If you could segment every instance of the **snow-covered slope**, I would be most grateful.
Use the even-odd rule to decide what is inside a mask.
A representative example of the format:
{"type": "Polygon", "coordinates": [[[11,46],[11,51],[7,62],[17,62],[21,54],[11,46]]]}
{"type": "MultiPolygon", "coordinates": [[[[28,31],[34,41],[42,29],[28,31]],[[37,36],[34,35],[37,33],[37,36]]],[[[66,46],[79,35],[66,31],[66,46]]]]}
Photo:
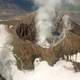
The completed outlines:
{"type": "Polygon", "coordinates": [[[58,61],[53,67],[49,66],[47,62],[45,61],[40,62],[40,64],[36,67],[35,68],[33,71],[22,71],[16,70],[14,75],[13,73],[13,80],[80,80],[80,72],[74,72],[74,68],[71,62],[67,62],[62,60],[60,61],[58,61]]]}

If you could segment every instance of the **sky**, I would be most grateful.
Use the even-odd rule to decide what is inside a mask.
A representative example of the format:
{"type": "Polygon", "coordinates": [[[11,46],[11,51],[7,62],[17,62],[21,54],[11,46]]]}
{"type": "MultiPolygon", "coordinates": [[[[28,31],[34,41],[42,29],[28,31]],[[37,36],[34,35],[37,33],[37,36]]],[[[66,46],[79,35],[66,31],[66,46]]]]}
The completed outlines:
{"type": "Polygon", "coordinates": [[[26,10],[34,10],[35,9],[34,4],[32,1],[33,0],[16,0],[16,4],[20,7],[26,10]]]}

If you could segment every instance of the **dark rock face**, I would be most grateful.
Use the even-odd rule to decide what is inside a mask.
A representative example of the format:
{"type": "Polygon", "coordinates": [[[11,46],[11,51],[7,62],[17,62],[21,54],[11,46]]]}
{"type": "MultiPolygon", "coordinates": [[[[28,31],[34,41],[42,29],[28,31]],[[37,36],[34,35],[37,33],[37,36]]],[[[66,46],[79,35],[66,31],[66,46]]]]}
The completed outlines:
{"type": "Polygon", "coordinates": [[[5,78],[0,75],[0,80],[7,80],[5,78]]]}
{"type": "Polygon", "coordinates": [[[80,72],[80,63],[77,62],[73,62],[74,68],[76,72],[80,72]]]}
{"type": "Polygon", "coordinates": [[[27,16],[23,19],[21,19],[21,21],[16,27],[16,32],[20,39],[24,40],[28,40],[34,42],[35,40],[36,35],[36,31],[35,22],[34,23],[35,19],[34,21],[35,17],[35,13],[30,13],[32,14],[26,15],[27,16]],[[28,19],[29,19],[29,20],[28,21],[28,19]]]}
{"type": "Polygon", "coordinates": [[[20,39],[21,38],[23,40],[28,40],[34,42],[36,37],[36,28],[34,27],[34,23],[32,21],[32,23],[28,25],[23,23],[19,24],[16,30],[16,32],[20,39]]]}
{"type": "Polygon", "coordinates": [[[72,21],[71,26],[72,26],[72,30],[70,30],[70,31],[79,36],[80,36],[80,24],[76,23],[77,22],[72,21]]]}

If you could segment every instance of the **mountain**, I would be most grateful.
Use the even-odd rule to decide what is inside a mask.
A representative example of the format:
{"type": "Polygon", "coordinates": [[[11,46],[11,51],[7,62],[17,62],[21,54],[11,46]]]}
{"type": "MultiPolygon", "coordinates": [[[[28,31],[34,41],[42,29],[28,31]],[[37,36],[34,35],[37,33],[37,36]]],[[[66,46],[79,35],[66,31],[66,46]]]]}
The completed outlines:
{"type": "Polygon", "coordinates": [[[33,0],[0,0],[0,18],[1,20],[11,18],[14,16],[20,15],[26,13],[26,12],[30,12],[33,11],[34,7],[33,8],[34,5],[32,1],[33,0]]]}

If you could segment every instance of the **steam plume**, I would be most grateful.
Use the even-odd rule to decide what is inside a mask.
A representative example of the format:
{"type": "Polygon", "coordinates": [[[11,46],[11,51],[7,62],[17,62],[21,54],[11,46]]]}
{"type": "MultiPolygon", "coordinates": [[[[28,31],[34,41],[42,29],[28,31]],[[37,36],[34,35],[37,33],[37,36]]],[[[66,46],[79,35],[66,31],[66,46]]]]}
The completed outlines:
{"type": "Polygon", "coordinates": [[[52,40],[53,38],[53,34],[51,34],[55,31],[55,27],[53,23],[53,22],[56,16],[56,9],[57,9],[61,8],[56,6],[57,5],[61,5],[61,0],[56,0],[58,1],[52,0],[35,0],[35,2],[38,6],[39,4],[39,8],[36,13],[37,13],[35,22],[36,22],[37,36],[37,40],[38,42],[37,43],[43,47],[50,47],[50,45],[48,41],[46,40],[52,40]]]}
{"type": "Polygon", "coordinates": [[[34,0],[34,3],[38,6],[38,10],[36,12],[36,19],[35,20],[37,32],[37,39],[36,37],[37,41],[37,45],[38,44],[43,47],[48,47],[46,48],[50,47],[50,45],[49,41],[51,40],[51,41],[55,39],[54,35],[53,37],[54,34],[53,34],[55,31],[56,27],[54,23],[57,16],[56,12],[57,13],[59,13],[60,10],[64,8],[62,7],[64,7],[66,3],[69,4],[74,4],[74,0],[34,0]]]}

